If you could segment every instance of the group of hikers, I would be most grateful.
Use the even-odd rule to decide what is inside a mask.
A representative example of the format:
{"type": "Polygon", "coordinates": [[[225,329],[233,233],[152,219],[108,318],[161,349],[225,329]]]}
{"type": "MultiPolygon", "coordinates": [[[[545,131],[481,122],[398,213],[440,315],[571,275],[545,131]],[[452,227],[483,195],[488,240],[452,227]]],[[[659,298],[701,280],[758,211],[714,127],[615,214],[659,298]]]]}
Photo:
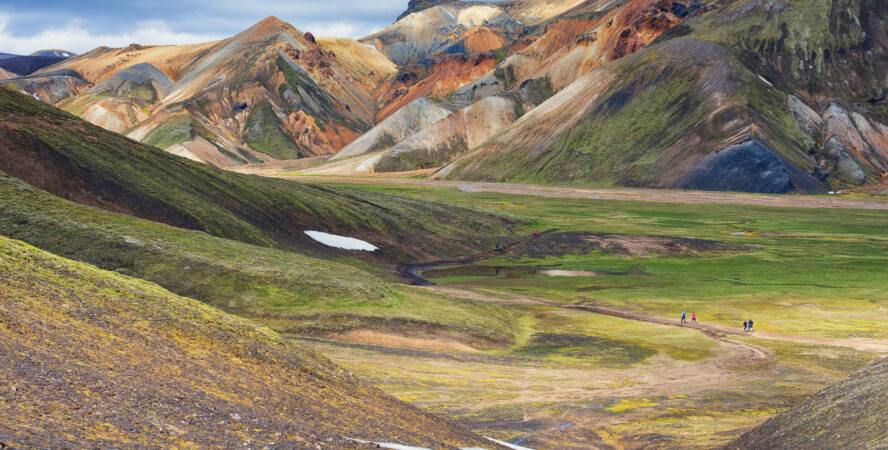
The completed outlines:
{"type": "MultiPolygon", "coordinates": [[[[750,320],[744,320],[743,324],[743,328],[745,332],[753,332],[753,320],[749,319],[750,320]]],[[[681,323],[688,323],[687,318],[687,314],[683,311],[681,314],[681,323]]],[[[697,324],[696,313],[692,313],[690,323],[697,324]]]]}

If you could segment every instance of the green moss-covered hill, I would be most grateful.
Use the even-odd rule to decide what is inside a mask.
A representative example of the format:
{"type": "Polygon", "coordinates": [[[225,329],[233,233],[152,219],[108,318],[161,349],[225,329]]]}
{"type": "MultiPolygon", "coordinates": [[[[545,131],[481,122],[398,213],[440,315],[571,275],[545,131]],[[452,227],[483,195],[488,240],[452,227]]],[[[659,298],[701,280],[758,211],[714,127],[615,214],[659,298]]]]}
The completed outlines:
{"type": "Polygon", "coordinates": [[[327,251],[304,235],[304,230],[318,230],[361,238],[381,247],[380,257],[392,261],[420,255],[438,255],[473,252],[492,235],[508,234],[516,222],[503,216],[410,198],[335,188],[310,186],[288,181],[243,175],[217,169],[166,153],[107,131],[19,93],[0,87],[0,171],[61,197],[84,204],[258,245],[327,251]]]}

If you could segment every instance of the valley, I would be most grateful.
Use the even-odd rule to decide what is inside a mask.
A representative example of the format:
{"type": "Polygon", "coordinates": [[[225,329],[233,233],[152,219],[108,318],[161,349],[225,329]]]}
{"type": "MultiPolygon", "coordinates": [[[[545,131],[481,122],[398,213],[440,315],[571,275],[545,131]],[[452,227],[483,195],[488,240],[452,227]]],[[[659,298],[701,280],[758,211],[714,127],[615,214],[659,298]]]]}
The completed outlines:
{"type": "MultiPolygon", "coordinates": [[[[502,211],[529,219],[537,229],[559,229],[508,253],[466,266],[426,270],[421,273],[436,285],[424,288],[439,294],[497,305],[516,313],[522,331],[508,348],[456,353],[431,343],[409,347],[366,334],[338,340],[315,339],[299,340],[400,398],[460,420],[483,434],[531,448],[580,448],[715,447],[727,444],[764,419],[842,378],[857,368],[888,353],[886,292],[881,283],[885,216],[881,210],[711,204],[540,197],[389,180],[350,181],[365,189],[439,199],[502,211]],[[656,246],[651,254],[644,251],[645,236],[703,239],[725,245],[668,251],[656,246]],[[576,231],[596,234],[619,233],[625,241],[596,247],[559,237],[576,231]],[[680,311],[695,312],[700,324],[678,324],[680,311]],[[755,319],[755,332],[743,332],[742,321],[755,319]],[[570,272],[565,276],[543,276],[542,271],[570,272]]],[[[773,201],[795,201],[794,197],[776,197],[773,201]]],[[[312,182],[327,183],[322,176],[312,182]]]]}
{"type": "MultiPolygon", "coordinates": [[[[786,448],[880,448],[888,446],[888,285],[888,3],[874,0],[510,0],[506,1],[410,0],[401,14],[364,28],[338,19],[371,14],[366,6],[314,5],[297,16],[323,30],[349,30],[351,37],[318,36],[258,7],[240,17],[230,4],[207,6],[205,23],[157,35],[160,42],[120,43],[126,32],[94,49],[30,50],[5,26],[28,27],[0,15],[0,36],[16,40],[16,49],[1,49],[0,84],[0,449],[59,447],[509,449],[786,448]],[[338,22],[321,26],[306,17],[333,8],[338,22]]],[[[273,13],[294,20],[292,5],[273,13]]],[[[41,43],[54,34],[43,32],[30,38],[41,43]]]]}

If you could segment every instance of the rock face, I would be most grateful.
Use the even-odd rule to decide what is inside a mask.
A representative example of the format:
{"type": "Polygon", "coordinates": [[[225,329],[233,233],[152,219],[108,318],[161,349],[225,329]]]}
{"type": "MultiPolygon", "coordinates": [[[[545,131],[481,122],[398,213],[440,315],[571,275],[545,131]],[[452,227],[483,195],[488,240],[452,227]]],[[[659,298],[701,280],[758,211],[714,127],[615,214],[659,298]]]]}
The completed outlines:
{"type": "Polygon", "coordinates": [[[8,86],[33,94],[103,127],[182,152],[182,146],[204,151],[189,151],[188,156],[222,167],[240,164],[334,153],[372,126],[377,112],[373,91],[395,71],[395,66],[378,52],[353,40],[315,38],[271,17],[229,39],[203,44],[163,47],[133,45],[122,49],[101,48],[63,62],[66,79],[53,72],[39,72],[26,81],[7,81],[8,86]],[[65,81],[69,89],[57,89],[65,81]],[[184,128],[185,132],[169,133],[184,128]]]}
{"type": "MultiPolygon", "coordinates": [[[[829,15],[822,17],[823,7],[751,0],[732,2],[719,7],[698,2],[628,2],[621,14],[631,6],[637,8],[613,46],[601,43],[601,33],[595,41],[615,55],[633,47],[631,36],[644,36],[643,29],[666,29],[637,53],[604,64],[533,110],[495,138],[441,170],[436,176],[457,179],[554,183],[609,183],[619,185],[742,190],[756,192],[820,192],[828,188],[879,182],[888,171],[887,113],[879,90],[863,86],[880,86],[888,76],[881,59],[869,59],[881,54],[888,43],[885,30],[887,8],[864,1],[830,1],[829,15]],[[807,36],[806,46],[824,45],[808,56],[796,52],[798,36],[807,36]],[[841,50],[843,43],[855,43],[869,49],[866,57],[858,50],[841,50]],[[838,79],[841,68],[855,73],[848,82],[838,79]],[[778,39],[781,34],[796,36],[791,42],[778,39]],[[720,68],[711,67],[710,61],[719,61],[720,68]],[[693,22],[675,22],[694,16],[693,22]]],[[[505,72],[505,86],[525,76],[514,70],[505,72]]],[[[518,61],[532,46],[505,59],[518,61]]],[[[553,70],[546,73],[558,91],[553,70]]]]}
{"type": "MultiPolygon", "coordinates": [[[[393,25],[363,40],[401,64],[398,72],[376,96],[382,109],[376,118],[383,120],[410,102],[425,96],[443,98],[448,107],[466,111],[488,98],[497,98],[478,106],[478,110],[494,104],[512,103],[479,122],[494,127],[497,132],[574,81],[603,64],[640,50],[664,32],[691,16],[687,11],[673,12],[681,3],[664,4],[657,1],[635,1],[617,4],[610,2],[586,2],[581,4],[552,0],[536,0],[494,4],[459,2],[431,5],[403,18],[393,25]]],[[[396,171],[439,166],[456,158],[495,134],[491,132],[454,132],[455,124],[465,122],[464,113],[454,113],[452,118],[418,134],[415,129],[402,134],[406,140],[387,144],[392,150],[357,165],[361,170],[396,171]],[[485,136],[482,141],[475,142],[473,136],[485,136]]]]}
{"type": "MultiPolygon", "coordinates": [[[[888,173],[888,5],[874,0],[819,0],[814,3],[753,0],[719,2],[712,0],[521,0],[497,2],[414,0],[396,23],[361,40],[320,38],[270,18],[228,40],[191,46],[104,48],[68,60],[50,70],[4,83],[118,132],[220,167],[302,157],[331,155],[332,173],[348,173],[342,160],[356,155],[376,155],[351,165],[363,171],[399,171],[446,164],[436,176],[468,179],[679,187],[697,179],[694,171],[709,156],[742,142],[755,141],[793,168],[834,189],[879,183],[888,173]],[[173,86],[154,102],[127,89],[112,89],[98,95],[95,86],[140,63],[166,76],[173,86]],[[480,110],[503,100],[513,103],[513,108],[497,108],[478,131],[454,131],[474,105],[480,110]],[[452,113],[451,121],[430,126],[452,113]],[[555,95],[568,90],[573,98],[555,95]]],[[[747,177],[738,190],[766,191],[775,188],[768,177],[747,177]]],[[[798,174],[788,169],[792,188],[805,193],[821,190],[798,180],[798,174]]]]}
{"type": "Polygon", "coordinates": [[[72,96],[87,91],[92,85],[74,71],[61,69],[46,73],[10,79],[0,84],[16,90],[48,103],[58,103],[72,96]]]}
{"type": "Polygon", "coordinates": [[[509,125],[520,116],[520,106],[513,100],[495,96],[486,98],[464,109],[455,112],[405,139],[382,154],[372,168],[373,172],[389,172],[408,171],[425,167],[439,167],[450,162],[488,139],[509,125]]]}
{"type": "Polygon", "coordinates": [[[718,191],[738,191],[780,194],[799,192],[804,193],[824,193],[824,186],[811,176],[795,168],[790,163],[756,140],[750,140],[718,151],[704,159],[692,175],[682,187],[686,189],[718,191]]]}
{"type": "Polygon", "coordinates": [[[419,98],[398,111],[348,145],[330,159],[331,161],[360,155],[384,149],[392,146],[434,123],[450,115],[451,110],[437,103],[426,98],[419,98]]]}

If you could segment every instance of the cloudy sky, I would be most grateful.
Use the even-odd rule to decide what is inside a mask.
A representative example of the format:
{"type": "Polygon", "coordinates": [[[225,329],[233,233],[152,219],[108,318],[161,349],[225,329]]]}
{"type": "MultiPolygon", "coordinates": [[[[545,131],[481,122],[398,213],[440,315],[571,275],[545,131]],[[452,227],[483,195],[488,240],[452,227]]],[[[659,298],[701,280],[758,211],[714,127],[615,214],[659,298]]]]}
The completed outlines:
{"type": "Polygon", "coordinates": [[[174,0],[0,0],[0,53],[28,54],[41,49],[58,48],[79,53],[101,46],[121,47],[131,43],[148,44],[178,44],[210,41],[229,37],[272,14],[304,31],[326,36],[362,37],[388,25],[406,8],[408,0],[174,0]]]}

